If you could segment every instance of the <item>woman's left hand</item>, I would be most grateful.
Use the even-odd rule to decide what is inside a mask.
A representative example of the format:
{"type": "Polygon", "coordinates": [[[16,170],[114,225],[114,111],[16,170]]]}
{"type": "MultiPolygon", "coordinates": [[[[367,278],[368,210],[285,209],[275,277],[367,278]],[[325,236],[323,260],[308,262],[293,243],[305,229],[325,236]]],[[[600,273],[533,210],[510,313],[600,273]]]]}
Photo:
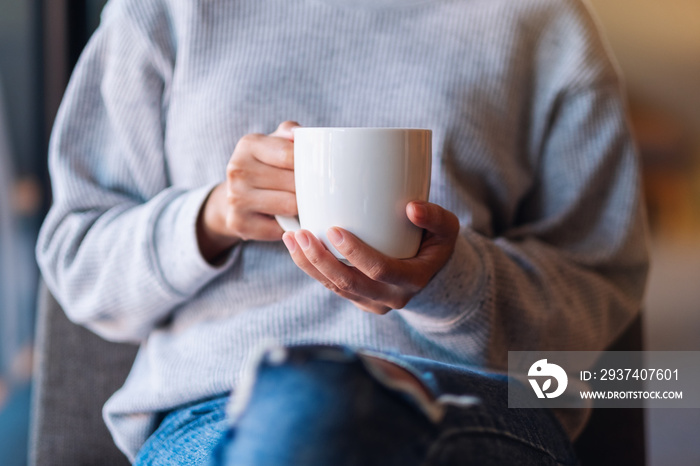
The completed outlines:
{"type": "Polygon", "coordinates": [[[409,220],[417,226],[425,229],[420,249],[414,258],[401,260],[388,257],[371,248],[349,232],[337,227],[330,228],[327,232],[328,239],[335,247],[354,267],[349,267],[342,263],[312,234],[305,230],[284,233],[283,239],[296,265],[309,275],[337,294],[351,301],[360,309],[377,314],[387,314],[390,310],[404,308],[412,297],[425,287],[435,274],[442,268],[453,253],[459,230],[459,222],[454,214],[435,204],[415,201],[408,204],[406,210],[409,220]]]}

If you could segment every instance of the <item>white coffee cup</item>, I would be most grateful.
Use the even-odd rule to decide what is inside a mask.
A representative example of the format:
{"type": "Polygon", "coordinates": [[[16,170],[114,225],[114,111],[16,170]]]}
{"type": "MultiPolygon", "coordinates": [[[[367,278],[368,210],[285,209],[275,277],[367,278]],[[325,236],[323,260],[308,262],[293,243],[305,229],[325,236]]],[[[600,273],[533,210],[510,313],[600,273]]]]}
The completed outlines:
{"type": "Polygon", "coordinates": [[[348,230],[370,246],[388,256],[401,259],[414,257],[420,245],[423,231],[411,223],[406,214],[406,205],[413,200],[428,201],[431,175],[431,131],[426,129],[380,128],[326,128],[296,127],[294,131],[294,165],[298,218],[275,216],[278,222],[285,231],[295,231],[302,228],[309,231],[322,241],[335,256],[347,263],[326,238],[327,228],[335,226],[348,230]]]}

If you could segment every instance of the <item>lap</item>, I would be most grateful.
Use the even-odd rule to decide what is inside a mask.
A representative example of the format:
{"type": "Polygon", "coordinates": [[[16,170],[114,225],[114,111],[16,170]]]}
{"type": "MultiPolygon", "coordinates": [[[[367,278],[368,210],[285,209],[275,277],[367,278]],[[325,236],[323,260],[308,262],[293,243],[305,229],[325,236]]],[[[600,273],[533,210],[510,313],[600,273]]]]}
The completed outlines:
{"type": "Polygon", "coordinates": [[[209,463],[212,452],[221,441],[230,425],[226,418],[226,408],[229,397],[223,396],[192,404],[171,412],[165,416],[157,430],[149,438],[138,454],[134,464],[153,466],[180,465],[204,465],[209,463]]]}
{"type": "Polygon", "coordinates": [[[507,408],[507,378],[415,357],[389,358],[417,376],[432,394],[432,403],[443,394],[466,394],[476,396],[480,402],[469,407],[443,403],[444,411],[440,417],[426,407],[426,401],[391,385],[353,352],[340,347],[288,347],[283,358],[264,359],[257,367],[255,380],[249,393],[239,390],[236,396],[242,409],[232,422],[225,417],[227,398],[223,397],[183,408],[168,415],[140,452],[135,464],[318,465],[396,465],[533,464],[576,464],[571,446],[562,429],[548,410],[507,408]]]}

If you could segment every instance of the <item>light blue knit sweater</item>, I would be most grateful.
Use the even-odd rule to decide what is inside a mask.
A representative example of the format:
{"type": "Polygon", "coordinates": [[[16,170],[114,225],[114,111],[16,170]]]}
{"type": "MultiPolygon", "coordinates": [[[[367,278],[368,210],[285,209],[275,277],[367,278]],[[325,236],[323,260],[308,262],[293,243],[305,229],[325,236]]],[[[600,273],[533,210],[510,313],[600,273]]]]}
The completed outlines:
{"type": "MultiPolygon", "coordinates": [[[[57,118],[49,153],[55,202],[41,231],[37,254],[45,280],[71,318],[110,340],[142,342],[141,349],[127,382],[105,405],[105,417],[118,445],[131,459],[154,428],[154,412],[234,389],[255,345],[268,338],[284,343],[330,342],[406,353],[452,363],[505,368],[508,350],[594,350],[606,346],[639,309],[647,267],[645,228],[640,200],[638,164],[626,123],[619,79],[588,13],[578,0],[379,0],[363,2],[320,0],[112,0],[76,69],[57,118]],[[463,227],[452,259],[407,307],[382,317],[362,312],[298,270],[282,243],[246,242],[236,247],[222,266],[212,267],[198,253],[194,220],[209,190],[224,179],[225,166],[239,138],[250,132],[269,133],[288,118],[307,126],[398,126],[432,128],[434,157],[431,200],[456,213],[463,227]]],[[[582,416],[560,417],[573,435],[582,425],[582,416]]]]}

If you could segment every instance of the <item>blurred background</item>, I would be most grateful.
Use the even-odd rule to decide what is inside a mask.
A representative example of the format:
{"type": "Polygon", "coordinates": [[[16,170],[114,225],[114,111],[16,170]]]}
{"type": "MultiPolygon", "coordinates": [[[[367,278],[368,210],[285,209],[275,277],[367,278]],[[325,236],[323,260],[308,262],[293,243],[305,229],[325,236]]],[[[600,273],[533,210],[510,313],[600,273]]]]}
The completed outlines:
{"type": "MultiPolygon", "coordinates": [[[[644,321],[646,350],[700,350],[700,0],[589,0],[627,79],[631,119],[642,157],[645,190],[652,231],[653,264],[646,301],[644,321]]],[[[37,231],[50,202],[46,158],[47,137],[69,74],[85,42],[98,23],[104,0],[0,0],[0,461],[4,466],[26,465],[32,364],[32,348],[38,275],[33,252],[37,231]]],[[[650,465],[700,465],[700,444],[696,441],[700,426],[700,410],[647,410],[647,457],[650,465]]]]}

